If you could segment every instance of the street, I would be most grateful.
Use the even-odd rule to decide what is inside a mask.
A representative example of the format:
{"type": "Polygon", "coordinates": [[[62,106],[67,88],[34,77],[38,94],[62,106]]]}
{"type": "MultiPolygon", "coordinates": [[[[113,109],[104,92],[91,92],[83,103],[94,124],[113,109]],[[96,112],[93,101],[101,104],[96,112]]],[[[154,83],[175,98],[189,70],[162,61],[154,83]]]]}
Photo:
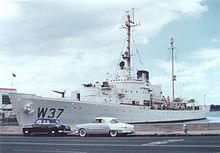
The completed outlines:
{"type": "Polygon", "coordinates": [[[114,153],[118,152],[123,153],[169,153],[173,152],[178,153],[220,153],[220,136],[194,136],[162,137],[118,137],[114,138],[110,137],[87,137],[83,138],[74,136],[59,137],[33,136],[29,137],[19,136],[0,136],[0,143],[1,153],[114,153]]]}

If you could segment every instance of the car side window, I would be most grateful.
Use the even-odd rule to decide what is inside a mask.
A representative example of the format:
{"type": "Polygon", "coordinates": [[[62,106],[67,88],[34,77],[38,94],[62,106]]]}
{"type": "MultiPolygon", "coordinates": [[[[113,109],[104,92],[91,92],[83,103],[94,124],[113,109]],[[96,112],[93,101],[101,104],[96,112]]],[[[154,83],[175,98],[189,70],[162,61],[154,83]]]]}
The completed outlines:
{"type": "Polygon", "coordinates": [[[109,122],[113,124],[119,123],[119,121],[115,119],[113,119],[109,122]]]}
{"type": "Polygon", "coordinates": [[[52,119],[48,121],[51,123],[57,123],[55,119],[52,119]]]}
{"type": "Polygon", "coordinates": [[[102,119],[96,119],[91,122],[93,123],[102,123],[102,119]]]}
{"type": "Polygon", "coordinates": [[[36,124],[41,124],[42,122],[42,120],[38,120],[37,119],[36,124]]]}
{"type": "Polygon", "coordinates": [[[43,119],[42,124],[49,124],[50,123],[49,120],[44,120],[43,119]]]}
{"type": "Polygon", "coordinates": [[[55,123],[62,124],[64,123],[60,120],[58,119],[57,119],[56,118],[55,123]]]}

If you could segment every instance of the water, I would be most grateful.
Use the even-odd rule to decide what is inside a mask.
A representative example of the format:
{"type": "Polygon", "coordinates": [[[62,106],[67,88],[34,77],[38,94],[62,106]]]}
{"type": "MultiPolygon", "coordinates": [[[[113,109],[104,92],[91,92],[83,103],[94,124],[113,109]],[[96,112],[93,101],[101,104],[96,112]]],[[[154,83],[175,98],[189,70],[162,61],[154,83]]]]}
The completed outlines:
{"type": "Polygon", "coordinates": [[[207,119],[209,122],[215,122],[220,123],[220,111],[212,111],[210,112],[209,113],[207,119]]]}
{"type": "Polygon", "coordinates": [[[208,115],[207,119],[194,121],[186,122],[187,123],[220,123],[220,111],[210,111],[208,115]]]}

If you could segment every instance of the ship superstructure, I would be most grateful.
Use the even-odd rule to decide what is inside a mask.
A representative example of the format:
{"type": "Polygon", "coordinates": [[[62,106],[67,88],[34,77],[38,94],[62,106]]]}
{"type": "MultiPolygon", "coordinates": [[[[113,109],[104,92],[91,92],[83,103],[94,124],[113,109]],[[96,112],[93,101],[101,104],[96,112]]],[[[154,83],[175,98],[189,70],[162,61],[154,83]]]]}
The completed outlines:
{"type": "MultiPolygon", "coordinates": [[[[138,25],[134,22],[129,13],[127,15],[127,19],[124,26],[127,32],[127,49],[122,55],[122,60],[119,64],[117,73],[111,78],[104,81],[86,84],[84,84],[81,90],[73,91],[69,98],[64,97],[64,92],[62,92],[62,98],[51,98],[41,97],[33,94],[15,93],[10,93],[9,96],[13,105],[19,124],[21,125],[32,122],[37,118],[60,118],[70,124],[85,123],[98,116],[116,117],[122,121],[128,123],[164,122],[172,122],[179,121],[194,120],[206,118],[209,111],[209,106],[198,106],[192,105],[193,99],[185,102],[182,99],[174,97],[174,82],[176,76],[172,72],[173,92],[172,99],[162,96],[161,85],[154,85],[150,83],[149,76],[149,72],[146,70],[138,70],[135,77],[131,74],[132,70],[131,65],[131,29],[138,25]]],[[[173,51],[173,38],[171,41],[171,48],[173,51]]]]}

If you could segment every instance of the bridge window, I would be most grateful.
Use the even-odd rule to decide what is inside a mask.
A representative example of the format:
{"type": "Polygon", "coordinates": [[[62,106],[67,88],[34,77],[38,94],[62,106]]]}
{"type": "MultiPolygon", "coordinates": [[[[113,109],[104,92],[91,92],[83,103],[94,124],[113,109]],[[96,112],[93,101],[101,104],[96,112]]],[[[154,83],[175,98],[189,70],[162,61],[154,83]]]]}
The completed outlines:
{"type": "Polygon", "coordinates": [[[2,95],[2,104],[11,104],[10,100],[8,95],[2,95]]]}

